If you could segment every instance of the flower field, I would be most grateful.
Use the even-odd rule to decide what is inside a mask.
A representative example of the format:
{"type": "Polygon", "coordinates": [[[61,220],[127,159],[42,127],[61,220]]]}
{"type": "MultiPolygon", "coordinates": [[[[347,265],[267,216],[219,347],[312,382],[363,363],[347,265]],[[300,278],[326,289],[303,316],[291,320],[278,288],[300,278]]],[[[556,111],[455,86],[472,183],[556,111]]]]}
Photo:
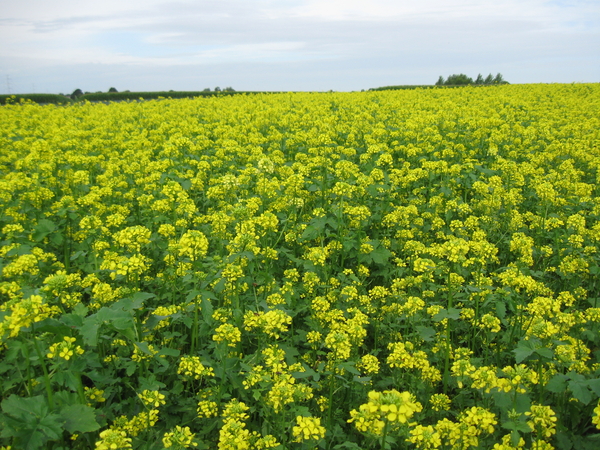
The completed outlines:
{"type": "Polygon", "coordinates": [[[61,106],[24,103],[0,107],[0,384],[2,388],[0,449],[312,449],[598,449],[600,438],[600,84],[527,85],[346,93],[289,93],[61,106]]]}

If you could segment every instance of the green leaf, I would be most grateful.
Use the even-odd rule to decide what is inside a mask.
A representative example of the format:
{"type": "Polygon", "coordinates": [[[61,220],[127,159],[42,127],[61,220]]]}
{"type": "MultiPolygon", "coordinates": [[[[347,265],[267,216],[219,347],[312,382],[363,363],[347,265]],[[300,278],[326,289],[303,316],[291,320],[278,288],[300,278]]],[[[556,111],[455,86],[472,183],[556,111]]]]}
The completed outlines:
{"type": "Polygon", "coordinates": [[[54,402],[59,408],[68,406],[74,404],[78,404],[79,400],[78,395],[74,392],[63,390],[54,393],[54,402]]]}
{"type": "Polygon", "coordinates": [[[76,404],[74,405],[69,405],[61,410],[60,414],[65,423],[64,424],[64,428],[70,433],[80,432],[82,433],[95,431],[101,427],[97,422],[95,416],[94,409],[86,405],[76,404]]]}
{"type": "Polygon", "coordinates": [[[38,418],[45,416],[48,412],[48,406],[44,396],[38,396],[26,398],[23,398],[13,394],[3,401],[1,405],[3,412],[13,417],[21,419],[25,421],[34,421],[38,418]]]}
{"type": "Polygon", "coordinates": [[[134,342],[135,346],[139,349],[145,354],[151,356],[154,354],[150,351],[149,346],[147,342],[134,342]]]}
{"type": "Polygon", "coordinates": [[[59,415],[54,414],[50,414],[41,419],[37,424],[36,427],[28,432],[22,432],[20,437],[23,445],[23,450],[37,450],[45,447],[45,443],[49,440],[56,440],[60,439],[62,432],[62,421],[59,415]]]}
{"type": "Polygon", "coordinates": [[[502,301],[497,301],[496,304],[496,314],[498,318],[502,320],[505,319],[506,315],[506,307],[505,303],[501,302],[502,301]]]}
{"type": "Polygon", "coordinates": [[[600,378],[595,379],[589,380],[586,382],[588,383],[588,387],[598,396],[600,396],[600,378]]]}
{"type": "Polygon", "coordinates": [[[355,368],[354,366],[354,362],[350,362],[348,361],[339,364],[339,367],[345,370],[354,375],[360,375],[360,371],[355,368]]]}
{"type": "Polygon", "coordinates": [[[339,444],[332,448],[337,449],[345,449],[356,450],[360,450],[363,448],[354,442],[346,441],[345,443],[339,444]]]}
{"type": "Polygon", "coordinates": [[[369,255],[374,263],[381,265],[385,265],[390,257],[392,256],[391,252],[384,247],[380,245],[369,254],[369,255]]]}
{"type": "Polygon", "coordinates": [[[553,358],[554,354],[553,350],[549,348],[543,347],[541,348],[537,348],[535,351],[538,355],[544,358],[546,358],[550,360],[553,358]]]}
{"type": "Polygon", "coordinates": [[[586,382],[572,380],[567,384],[572,393],[574,398],[575,398],[581,402],[586,405],[589,404],[592,399],[592,394],[586,382]]]}
{"type": "Polygon", "coordinates": [[[453,308],[449,308],[448,310],[444,309],[439,312],[432,317],[435,322],[439,322],[445,319],[456,320],[460,319],[460,309],[453,308]]]}
{"type": "Polygon", "coordinates": [[[162,348],[158,351],[157,356],[162,356],[162,355],[166,356],[170,356],[177,357],[181,354],[179,350],[165,347],[163,348],[162,348]]]}
{"type": "Polygon", "coordinates": [[[38,242],[43,240],[47,235],[51,233],[56,229],[56,225],[51,221],[47,219],[41,219],[38,223],[34,229],[33,235],[33,239],[38,242]]]}
{"type": "Polygon", "coordinates": [[[516,421],[512,420],[514,421],[508,421],[503,423],[502,426],[504,428],[510,430],[514,432],[522,432],[526,433],[531,432],[531,429],[528,424],[524,421],[516,421]]]}
{"type": "Polygon", "coordinates": [[[313,240],[322,234],[329,219],[325,216],[323,217],[315,218],[310,221],[308,225],[303,232],[301,236],[301,240],[313,240]]]}
{"type": "Polygon", "coordinates": [[[59,439],[62,433],[62,424],[63,422],[59,416],[55,414],[48,414],[48,407],[46,401],[43,396],[39,396],[26,398],[22,398],[15,395],[12,395],[2,402],[2,410],[6,414],[3,420],[5,428],[2,432],[2,436],[7,437],[14,437],[19,449],[28,450],[38,450],[44,448],[47,441],[59,439]]]}
{"type": "Polygon", "coordinates": [[[92,347],[96,347],[98,340],[98,332],[100,327],[100,323],[97,318],[96,314],[94,314],[84,319],[83,325],[81,326],[79,330],[82,337],[85,345],[92,347]]]}
{"type": "Polygon", "coordinates": [[[515,354],[515,359],[517,363],[520,363],[533,354],[535,350],[536,350],[531,341],[520,341],[517,347],[513,351],[515,354]]]}
{"type": "Polygon", "coordinates": [[[517,448],[521,440],[521,437],[517,430],[515,430],[511,432],[511,443],[513,447],[517,448]]]}
{"type": "Polygon", "coordinates": [[[571,449],[573,445],[571,441],[571,438],[566,433],[562,432],[558,432],[556,435],[556,441],[558,445],[558,449],[561,450],[569,450],[571,449]]]}
{"type": "Polygon", "coordinates": [[[416,327],[416,328],[421,338],[422,339],[427,342],[430,342],[434,340],[436,333],[435,329],[431,327],[419,326],[416,327]]]}
{"type": "Polygon", "coordinates": [[[135,372],[137,368],[137,364],[135,362],[131,361],[126,366],[126,372],[127,376],[132,376],[135,372]]]}
{"type": "Polygon", "coordinates": [[[134,309],[138,309],[142,307],[143,306],[143,302],[151,298],[155,297],[155,295],[150,293],[144,292],[138,292],[134,293],[131,299],[132,299],[132,303],[131,308],[134,309]]]}
{"type": "Polygon", "coordinates": [[[550,379],[545,388],[549,391],[553,393],[560,393],[564,392],[567,388],[567,384],[568,376],[561,374],[556,374],[550,379]]]}
{"type": "Polygon", "coordinates": [[[80,382],[78,378],[72,371],[68,370],[64,370],[56,372],[53,379],[58,384],[74,390],[78,388],[80,382]]]}
{"type": "Polygon", "coordinates": [[[214,319],[212,318],[213,314],[213,310],[214,310],[211,302],[209,298],[203,294],[202,297],[201,304],[201,308],[202,316],[204,320],[204,322],[208,324],[212,324],[214,319]]]}

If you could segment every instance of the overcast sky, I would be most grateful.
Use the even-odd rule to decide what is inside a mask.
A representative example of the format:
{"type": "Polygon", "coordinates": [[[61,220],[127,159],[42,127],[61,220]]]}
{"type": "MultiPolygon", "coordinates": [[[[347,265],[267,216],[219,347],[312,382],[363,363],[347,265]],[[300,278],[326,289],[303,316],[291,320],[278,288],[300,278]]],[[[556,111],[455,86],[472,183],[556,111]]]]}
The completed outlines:
{"type": "Polygon", "coordinates": [[[401,84],[433,84],[440,77],[462,72],[474,78],[479,74],[500,73],[511,83],[600,82],[600,0],[213,0],[0,0],[0,93],[26,93],[31,92],[70,93],[79,88],[85,91],[107,91],[111,86],[120,91],[196,90],[232,87],[237,90],[327,90],[346,91],[401,84]]]}

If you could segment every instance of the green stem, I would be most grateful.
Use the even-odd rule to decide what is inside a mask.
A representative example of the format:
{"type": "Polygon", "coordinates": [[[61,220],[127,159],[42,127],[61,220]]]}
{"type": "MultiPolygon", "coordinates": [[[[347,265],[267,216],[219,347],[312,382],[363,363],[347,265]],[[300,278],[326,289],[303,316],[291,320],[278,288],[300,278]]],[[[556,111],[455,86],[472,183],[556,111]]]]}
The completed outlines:
{"type": "Polygon", "coordinates": [[[80,372],[74,372],[77,382],[77,389],[80,400],[81,403],[85,405],[87,402],[85,396],[81,374],[80,372]]]}
{"type": "Polygon", "coordinates": [[[446,343],[444,363],[443,387],[443,393],[447,393],[448,386],[450,354],[450,342],[449,329],[447,326],[446,331],[446,343]]]}
{"type": "Polygon", "coordinates": [[[385,424],[383,434],[381,441],[381,449],[384,450],[385,450],[386,446],[386,440],[388,431],[389,423],[386,419],[385,424]]]}
{"type": "Polygon", "coordinates": [[[191,352],[192,356],[195,352],[198,342],[198,312],[199,306],[197,300],[195,300],[194,317],[193,325],[192,329],[191,346],[191,352]]]}
{"type": "Polygon", "coordinates": [[[330,376],[329,385],[328,411],[328,425],[327,429],[332,429],[333,403],[334,385],[334,381],[335,381],[334,377],[335,367],[334,369],[330,376]]]}
{"type": "MultiPolygon", "coordinates": [[[[27,389],[28,394],[31,395],[32,389],[32,384],[31,367],[31,363],[30,358],[29,349],[27,345],[23,345],[24,356],[25,356],[27,364],[27,379],[26,383],[27,389]]],[[[22,375],[21,376],[23,379],[22,375]]]]}
{"type": "MultiPolygon", "coordinates": [[[[49,373],[43,356],[40,350],[38,345],[37,338],[33,335],[33,341],[36,352],[41,364],[44,375],[44,382],[49,404],[50,410],[54,409],[53,393],[51,387],[49,377],[49,373]]],[[[33,333],[33,323],[32,325],[32,335],[33,333]]]]}

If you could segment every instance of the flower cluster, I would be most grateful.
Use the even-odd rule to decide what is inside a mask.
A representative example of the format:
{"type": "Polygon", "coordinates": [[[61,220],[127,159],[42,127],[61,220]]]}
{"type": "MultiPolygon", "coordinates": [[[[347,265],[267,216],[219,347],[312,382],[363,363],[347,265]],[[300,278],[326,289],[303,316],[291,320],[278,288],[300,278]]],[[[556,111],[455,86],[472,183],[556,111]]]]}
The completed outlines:
{"type": "Polygon", "coordinates": [[[386,425],[398,426],[407,423],[410,418],[417,412],[422,411],[422,405],[418,402],[410,392],[399,392],[395,390],[389,390],[381,392],[375,391],[370,391],[368,395],[369,401],[361,405],[359,409],[350,411],[351,418],[347,422],[353,423],[357,430],[377,436],[381,436],[386,425]]]}

